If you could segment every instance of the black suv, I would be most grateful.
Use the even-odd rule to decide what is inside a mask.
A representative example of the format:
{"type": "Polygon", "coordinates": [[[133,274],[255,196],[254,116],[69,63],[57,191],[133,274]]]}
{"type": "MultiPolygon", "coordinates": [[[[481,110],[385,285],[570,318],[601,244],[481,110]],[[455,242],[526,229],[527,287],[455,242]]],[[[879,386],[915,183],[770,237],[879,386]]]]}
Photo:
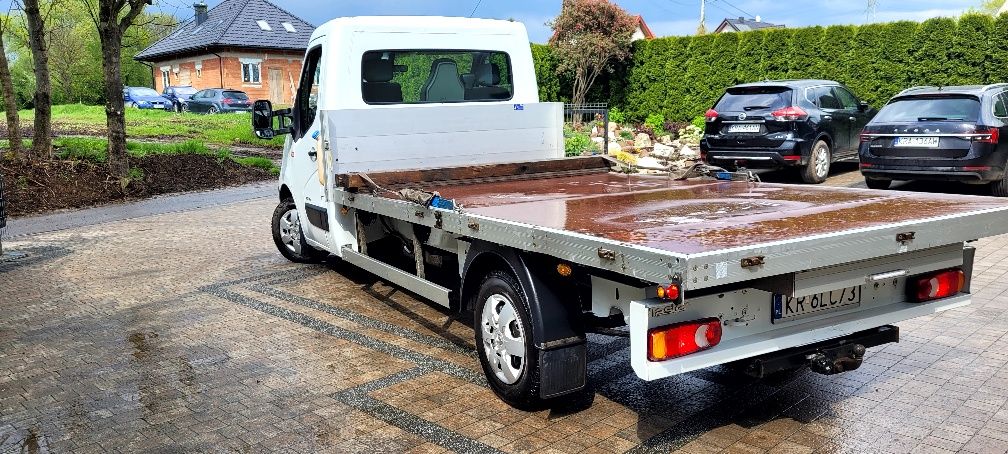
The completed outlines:
{"type": "Polygon", "coordinates": [[[705,115],[707,120],[705,133],[700,145],[702,155],[708,163],[728,168],[766,168],[797,167],[801,169],[803,180],[809,183],[820,183],[826,180],[832,162],[856,158],[858,149],[858,140],[861,130],[877,112],[866,103],[861,101],[847,88],[838,82],[823,80],[785,80],[744,84],[731,87],[705,115]]]}
{"type": "Polygon", "coordinates": [[[1008,83],[984,86],[918,87],[907,89],[889,101],[861,134],[859,154],[862,172],[870,189],[887,189],[893,180],[920,180],[959,181],[977,184],[990,184],[992,193],[997,196],[1008,196],[1008,182],[1005,177],[1005,168],[1008,161],[1008,147],[999,140],[1008,125],[1008,83]]]}

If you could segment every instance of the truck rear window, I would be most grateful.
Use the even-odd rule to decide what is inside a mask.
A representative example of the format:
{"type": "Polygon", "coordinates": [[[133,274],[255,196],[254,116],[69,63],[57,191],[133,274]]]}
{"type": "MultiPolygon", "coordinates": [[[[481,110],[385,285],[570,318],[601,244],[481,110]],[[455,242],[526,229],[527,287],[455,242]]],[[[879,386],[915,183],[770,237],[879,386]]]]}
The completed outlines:
{"type": "Polygon", "coordinates": [[[379,50],[365,53],[362,58],[361,83],[363,100],[369,104],[406,104],[499,101],[510,100],[513,96],[512,68],[509,56],[505,52],[473,50],[379,50]]]}
{"type": "Polygon", "coordinates": [[[875,118],[872,123],[899,123],[923,121],[959,121],[974,122],[978,121],[981,108],[980,102],[977,98],[965,96],[943,96],[939,97],[926,97],[904,98],[897,99],[884,106],[875,118]]]}
{"type": "Polygon", "coordinates": [[[791,89],[784,87],[747,87],[743,88],[730,88],[713,109],[719,112],[744,112],[770,110],[777,110],[791,105],[792,93],[791,89]]]}

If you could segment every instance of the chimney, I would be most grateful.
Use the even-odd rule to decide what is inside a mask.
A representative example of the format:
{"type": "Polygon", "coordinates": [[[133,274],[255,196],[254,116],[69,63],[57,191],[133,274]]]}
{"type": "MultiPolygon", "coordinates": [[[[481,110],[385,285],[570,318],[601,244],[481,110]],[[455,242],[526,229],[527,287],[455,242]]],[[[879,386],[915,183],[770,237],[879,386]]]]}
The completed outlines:
{"type": "Polygon", "coordinates": [[[195,12],[195,21],[196,25],[200,25],[206,21],[208,17],[208,7],[205,2],[201,2],[193,5],[195,12]]]}

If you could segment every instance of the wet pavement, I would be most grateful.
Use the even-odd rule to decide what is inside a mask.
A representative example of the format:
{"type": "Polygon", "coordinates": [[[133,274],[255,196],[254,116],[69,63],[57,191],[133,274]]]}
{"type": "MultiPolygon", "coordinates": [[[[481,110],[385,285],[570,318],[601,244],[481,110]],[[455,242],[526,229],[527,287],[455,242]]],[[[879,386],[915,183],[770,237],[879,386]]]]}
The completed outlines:
{"type": "Polygon", "coordinates": [[[865,364],[855,372],[827,377],[804,371],[761,381],[744,379],[723,368],[713,368],[650,383],[639,381],[629,367],[625,338],[590,335],[588,392],[557,409],[532,413],[510,409],[486,388],[474,351],[470,324],[342,264],[311,266],[289,264],[275,251],[267,226],[275,203],[269,197],[191,209],[14,238],[3,246],[20,257],[0,264],[0,452],[144,452],[148,451],[327,452],[669,452],[1008,452],[1008,236],[980,241],[972,306],[901,323],[902,342],[869,350],[865,364]]]}

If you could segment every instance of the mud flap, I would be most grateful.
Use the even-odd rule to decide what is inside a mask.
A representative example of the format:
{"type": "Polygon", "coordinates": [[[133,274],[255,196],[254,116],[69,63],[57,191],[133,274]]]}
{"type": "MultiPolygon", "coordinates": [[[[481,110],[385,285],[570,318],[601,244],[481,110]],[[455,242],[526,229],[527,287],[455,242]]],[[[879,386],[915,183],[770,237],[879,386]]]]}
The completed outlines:
{"type": "Polygon", "coordinates": [[[546,399],[563,395],[582,389],[586,383],[586,344],[582,344],[559,348],[551,350],[539,350],[539,355],[541,378],[540,397],[546,399]]]}

